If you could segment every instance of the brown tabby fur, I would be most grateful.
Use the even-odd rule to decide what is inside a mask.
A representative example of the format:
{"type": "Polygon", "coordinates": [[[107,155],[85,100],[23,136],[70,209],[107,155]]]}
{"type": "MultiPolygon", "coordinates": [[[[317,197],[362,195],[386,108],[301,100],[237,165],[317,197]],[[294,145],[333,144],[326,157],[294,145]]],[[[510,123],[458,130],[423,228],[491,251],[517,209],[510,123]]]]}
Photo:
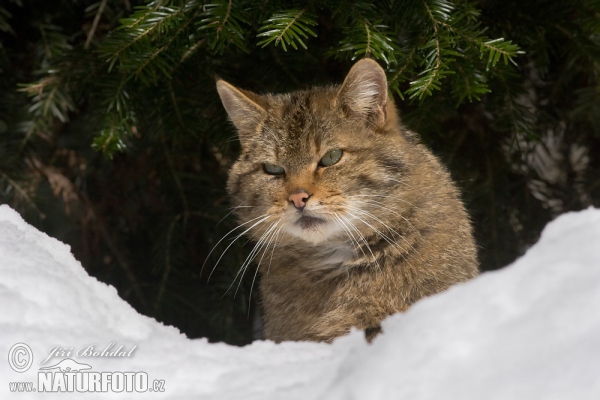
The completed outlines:
{"type": "Polygon", "coordinates": [[[238,89],[221,80],[216,84],[225,108],[238,130],[243,152],[231,169],[227,187],[242,227],[257,243],[256,259],[261,273],[260,290],[264,312],[264,336],[275,341],[292,340],[330,341],[355,327],[366,330],[368,338],[378,333],[381,321],[388,315],[404,311],[418,299],[443,291],[453,284],[467,280],[477,275],[477,256],[470,223],[456,188],[444,167],[418,140],[415,135],[401,126],[394,105],[388,100],[386,75],[376,62],[366,59],[356,63],[341,86],[322,87],[285,94],[258,95],[238,89]],[[344,150],[340,161],[328,167],[318,167],[319,160],[328,152],[337,149],[344,150]],[[301,189],[311,195],[303,211],[297,210],[289,198],[301,189]],[[303,215],[321,218],[320,223],[303,228],[296,221],[303,215]],[[284,175],[268,175],[263,168],[264,162],[285,168],[284,175]]]}

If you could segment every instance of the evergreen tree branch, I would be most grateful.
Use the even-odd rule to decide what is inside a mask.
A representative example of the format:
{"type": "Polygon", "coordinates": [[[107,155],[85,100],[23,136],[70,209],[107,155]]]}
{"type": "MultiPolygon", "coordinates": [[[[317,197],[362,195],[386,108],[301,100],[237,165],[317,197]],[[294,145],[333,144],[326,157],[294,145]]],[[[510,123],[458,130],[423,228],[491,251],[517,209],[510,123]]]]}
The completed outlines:
{"type": "MultiPolygon", "coordinates": [[[[194,20],[194,19],[199,12],[197,9],[196,12],[184,23],[178,28],[176,32],[171,35],[170,38],[149,57],[142,63],[138,67],[132,75],[138,77],[140,77],[143,81],[142,71],[154,60],[170,46],[173,42],[194,20]]],[[[164,74],[170,79],[170,70],[169,66],[165,66],[161,68],[161,69],[164,74]]],[[[157,80],[156,74],[153,74],[153,81],[157,80]]]]}
{"type": "Polygon", "coordinates": [[[438,20],[435,16],[435,14],[447,19],[451,10],[451,6],[445,0],[437,2],[438,8],[432,9],[426,1],[423,4],[433,29],[433,34],[431,38],[424,47],[424,49],[433,48],[426,56],[423,61],[425,68],[420,74],[422,77],[410,82],[411,87],[406,92],[411,99],[417,98],[421,99],[426,95],[431,95],[433,90],[439,90],[441,86],[441,80],[454,72],[447,68],[446,64],[454,61],[453,58],[448,57],[446,61],[443,60],[444,55],[453,55],[457,53],[442,47],[441,39],[438,20]]]}
{"type": "Polygon", "coordinates": [[[121,25],[112,35],[107,38],[100,51],[107,59],[109,63],[109,73],[117,61],[123,62],[129,57],[133,47],[138,46],[144,41],[138,51],[150,47],[149,37],[175,23],[180,17],[184,16],[183,8],[162,6],[162,0],[157,0],[147,5],[138,9],[131,17],[121,20],[121,25]]]}
{"type": "Polygon", "coordinates": [[[489,52],[486,70],[489,70],[490,66],[494,67],[501,57],[505,64],[509,61],[515,65],[514,57],[520,54],[524,54],[520,50],[519,46],[503,38],[491,39],[483,35],[486,29],[478,30],[479,23],[471,24],[469,16],[469,12],[476,16],[480,15],[478,11],[470,10],[462,10],[465,12],[457,17],[453,18],[453,6],[444,0],[441,1],[443,12],[436,13],[441,18],[436,18],[434,14],[425,2],[425,7],[427,8],[430,18],[434,21],[434,25],[438,25],[444,28],[449,32],[477,46],[482,57],[485,52],[489,52]]]}
{"type": "Polygon", "coordinates": [[[329,52],[338,57],[346,52],[350,52],[352,61],[359,57],[371,57],[383,61],[388,65],[396,63],[395,53],[399,52],[399,48],[393,34],[389,30],[389,28],[380,21],[372,24],[366,17],[356,21],[353,26],[345,30],[344,34],[345,38],[340,43],[340,47],[329,52]]]}
{"type": "Polygon", "coordinates": [[[411,50],[406,56],[404,65],[400,67],[395,71],[389,71],[394,73],[391,77],[388,77],[388,86],[397,92],[402,99],[404,98],[402,93],[399,88],[399,84],[407,80],[407,78],[403,75],[405,71],[407,71],[413,62],[413,58],[417,50],[417,46],[414,46],[411,50]]]}
{"type": "Polygon", "coordinates": [[[0,7],[0,31],[2,31],[10,33],[14,35],[15,33],[8,22],[7,22],[12,16],[7,10],[2,7],[0,7]]]}
{"type": "Polygon", "coordinates": [[[207,32],[208,41],[212,50],[217,51],[224,51],[227,45],[232,43],[244,51],[247,51],[245,41],[245,30],[242,26],[246,21],[247,16],[245,11],[236,7],[232,0],[221,0],[210,4],[206,4],[202,7],[203,11],[200,15],[199,20],[197,23],[198,30],[207,32]]]}
{"type": "Polygon", "coordinates": [[[88,34],[86,41],[84,45],[84,49],[88,49],[96,30],[101,16],[105,6],[106,6],[107,0],[102,0],[95,17],[91,28],[88,34]]]}
{"type": "Polygon", "coordinates": [[[370,57],[371,53],[373,53],[373,51],[371,47],[371,33],[370,31],[368,22],[365,20],[363,24],[365,29],[366,35],[366,41],[364,53],[365,57],[370,57]]]}
{"type": "Polygon", "coordinates": [[[299,43],[304,49],[308,49],[302,38],[307,39],[310,34],[313,38],[318,36],[309,26],[314,26],[318,24],[306,9],[297,10],[293,9],[283,11],[275,14],[264,22],[258,31],[257,37],[266,37],[266,39],[258,42],[257,46],[265,47],[274,42],[275,46],[281,44],[285,52],[288,45],[297,50],[299,43]]]}
{"type": "Polygon", "coordinates": [[[41,219],[45,219],[46,215],[41,211],[33,200],[27,192],[18,183],[13,180],[7,175],[4,172],[0,171],[0,177],[10,184],[32,208],[36,210],[38,214],[41,219]]]}
{"type": "Polygon", "coordinates": [[[173,69],[174,70],[178,68],[182,64],[192,55],[204,44],[205,44],[205,39],[203,38],[195,43],[195,44],[189,47],[186,51],[180,58],[179,62],[178,63],[173,69]]]}

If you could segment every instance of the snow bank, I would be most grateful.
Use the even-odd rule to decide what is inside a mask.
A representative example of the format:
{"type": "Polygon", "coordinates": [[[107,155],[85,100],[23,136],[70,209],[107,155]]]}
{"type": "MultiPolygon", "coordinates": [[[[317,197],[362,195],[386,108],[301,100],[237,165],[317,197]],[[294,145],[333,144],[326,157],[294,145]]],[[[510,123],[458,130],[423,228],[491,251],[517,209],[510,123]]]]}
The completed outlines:
{"type": "Polygon", "coordinates": [[[69,247],[26,224],[17,213],[5,205],[0,207],[0,397],[4,399],[72,398],[289,399],[594,399],[600,398],[600,210],[591,209],[562,216],[547,226],[539,243],[513,265],[498,272],[488,273],[439,295],[418,302],[405,314],[392,316],[383,323],[384,332],[369,346],[357,331],[330,344],[257,342],[243,348],[188,339],[175,329],[138,314],[118,296],[116,290],[88,276],[71,254],[69,247]],[[160,389],[164,382],[164,392],[115,392],[116,383],[104,392],[88,393],[40,392],[10,392],[19,388],[16,384],[32,382],[30,389],[60,390],[68,376],[98,376],[102,372],[117,372],[109,378],[117,381],[125,372],[138,373],[135,377],[148,378],[149,389],[160,389]],[[39,371],[68,358],[92,368],[80,373],[64,373],[59,370],[39,371]],[[122,357],[90,357],[90,346],[97,352],[117,353],[119,346],[122,357]],[[29,355],[19,343],[29,345],[34,362],[23,373],[14,370],[26,369],[29,355]],[[42,364],[51,350],[63,350],[42,364]],[[39,383],[40,375],[54,385],[39,383]]]}

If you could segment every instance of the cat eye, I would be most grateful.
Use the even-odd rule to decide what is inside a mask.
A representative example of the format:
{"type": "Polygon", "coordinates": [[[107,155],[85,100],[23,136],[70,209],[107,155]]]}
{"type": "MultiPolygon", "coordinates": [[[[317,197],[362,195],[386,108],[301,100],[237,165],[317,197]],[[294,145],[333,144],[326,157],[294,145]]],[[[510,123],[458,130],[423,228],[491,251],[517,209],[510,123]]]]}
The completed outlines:
{"type": "Polygon", "coordinates": [[[319,166],[328,167],[333,165],[337,163],[341,158],[343,153],[341,149],[338,149],[330,151],[323,156],[319,162],[319,166]]]}
{"type": "Polygon", "coordinates": [[[273,164],[265,163],[264,165],[263,163],[263,168],[266,173],[272,175],[280,175],[284,173],[285,171],[283,167],[273,164]]]}

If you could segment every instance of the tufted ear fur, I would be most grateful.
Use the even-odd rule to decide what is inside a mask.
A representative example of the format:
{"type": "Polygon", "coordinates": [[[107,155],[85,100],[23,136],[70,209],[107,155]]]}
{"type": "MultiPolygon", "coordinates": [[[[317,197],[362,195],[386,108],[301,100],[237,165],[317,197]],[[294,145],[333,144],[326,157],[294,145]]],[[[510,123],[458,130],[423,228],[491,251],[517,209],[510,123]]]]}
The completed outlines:
{"type": "Polygon", "coordinates": [[[246,137],[255,133],[256,129],[266,116],[266,110],[258,104],[259,96],[247,91],[243,91],[222,80],[217,80],[217,90],[221,99],[222,103],[235,127],[237,128],[240,139],[243,142],[246,137]]]}
{"type": "Polygon", "coordinates": [[[385,123],[386,119],[386,109],[388,92],[387,87],[387,80],[384,72],[377,62],[370,59],[362,59],[355,64],[350,70],[337,94],[336,102],[346,111],[350,111],[361,116],[374,126],[379,127],[385,123]]]}

